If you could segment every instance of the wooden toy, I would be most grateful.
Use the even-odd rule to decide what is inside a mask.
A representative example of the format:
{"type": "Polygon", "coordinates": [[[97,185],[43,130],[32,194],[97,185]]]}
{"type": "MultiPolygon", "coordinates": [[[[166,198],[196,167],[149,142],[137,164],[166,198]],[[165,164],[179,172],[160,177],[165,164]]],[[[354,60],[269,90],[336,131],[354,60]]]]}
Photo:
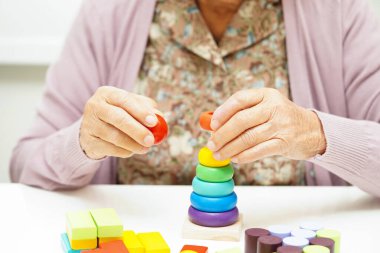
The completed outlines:
{"type": "Polygon", "coordinates": [[[82,253],[129,253],[123,242],[124,241],[118,240],[117,241],[113,241],[100,244],[99,248],[98,249],[88,250],[82,251],[82,253]]]}
{"type": "Polygon", "coordinates": [[[318,245],[326,247],[330,250],[330,253],[334,253],[334,247],[335,243],[332,239],[320,237],[316,238],[312,238],[310,241],[310,245],[318,245]]]}
{"type": "Polygon", "coordinates": [[[226,196],[230,194],[234,191],[234,182],[232,179],[228,181],[224,182],[208,182],[200,180],[198,177],[194,177],[194,178],[192,182],[193,191],[199,195],[209,197],[222,197],[226,196]]]}
{"type": "Polygon", "coordinates": [[[258,242],[258,247],[257,249],[258,253],[271,253],[276,252],[277,248],[281,246],[282,244],[282,239],[278,237],[269,235],[271,236],[265,236],[259,237],[258,242]]]}
{"type": "Polygon", "coordinates": [[[157,114],[156,113],[157,120],[158,118],[158,123],[153,127],[148,127],[148,128],[152,133],[154,137],[155,141],[154,143],[157,144],[159,144],[167,137],[168,133],[168,126],[165,120],[161,115],[157,114]]]}
{"type": "Polygon", "coordinates": [[[129,252],[130,253],[144,253],[145,251],[145,249],[143,245],[142,245],[134,231],[128,230],[130,231],[124,231],[123,234],[123,241],[129,252]]]}
{"type": "Polygon", "coordinates": [[[203,112],[200,117],[199,119],[199,123],[201,127],[203,130],[212,131],[210,124],[211,124],[211,121],[213,114],[212,110],[207,112],[203,112]]]}
{"type": "Polygon", "coordinates": [[[335,230],[329,229],[323,229],[317,231],[317,237],[329,238],[333,240],[335,244],[334,245],[334,253],[340,253],[340,241],[341,237],[340,232],[335,230]]]}
{"type": "Polygon", "coordinates": [[[192,251],[196,253],[208,253],[208,247],[204,246],[192,245],[184,245],[181,250],[180,252],[183,253],[185,253],[185,251],[192,251]]]}
{"type": "Polygon", "coordinates": [[[110,208],[105,208],[103,209],[99,209],[91,210],[90,212],[94,220],[97,227],[97,235],[99,238],[112,237],[122,237],[123,233],[123,226],[121,221],[114,209],[110,208]]]}
{"type": "Polygon", "coordinates": [[[185,220],[183,227],[182,233],[182,237],[186,239],[214,240],[221,241],[239,241],[242,228],[242,215],[240,215],[237,221],[233,224],[228,226],[220,227],[212,227],[202,226],[195,224],[188,219],[185,220]]]}
{"type": "Polygon", "coordinates": [[[72,249],[67,235],[66,233],[62,233],[61,236],[61,246],[63,250],[64,253],[79,253],[82,251],[80,250],[76,250],[72,249]]]}
{"type": "Polygon", "coordinates": [[[300,237],[305,238],[309,240],[315,237],[316,237],[316,233],[314,231],[303,229],[295,229],[291,231],[291,236],[296,237],[300,237]]]}
{"type": "Polygon", "coordinates": [[[277,249],[277,253],[302,253],[303,250],[301,248],[293,246],[282,246],[278,248],[277,249]]]}
{"type": "Polygon", "coordinates": [[[297,247],[302,248],[308,245],[309,245],[309,240],[305,238],[300,237],[296,237],[290,236],[292,237],[287,237],[283,239],[283,245],[286,246],[293,246],[297,247]]]}
{"type": "Polygon", "coordinates": [[[310,230],[315,232],[319,230],[323,229],[323,226],[317,222],[312,222],[308,221],[310,222],[305,222],[301,223],[300,228],[303,229],[310,230]]]}
{"type": "Polygon", "coordinates": [[[241,249],[238,247],[234,247],[236,248],[232,248],[223,250],[217,250],[216,253],[241,253],[241,249]]]}
{"type": "Polygon", "coordinates": [[[237,207],[229,211],[217,213],[213,212],[206,212],[200,211],[191,206],[190,206],[188,210],[188,214],[190,221],[197,225],[211,227],[219,227],[228,226],[235,223],[238,220],[239,216],[239,212],[237,208],[237,207]]]}
{"type": "Polygon", "coordinates": [[[268,229],[271,235],[282,238],[288,237],[292,234],[291,233],[292,228],[288,226],[282,225],[274,225],[269,227],[268,228],[268,229]]]}
{"type": "Polygon", "coordinates": [[[104,237],[102,238],[98,238],[98,244],[100,245],[101,243],[105,243],[118,240],[123,240],[123,237],[104,237]]]}
{"type": "Polygon", "coordinates": [[[327,248],[323,246],[315,245],[310,245],[312,246],[307,246],[303,248],[303,252],[306,253],[330,253],[330,250],[327,248]]]}
{"type": "Polygon", "coordinates": [[[75,212],[70,212],[66,213],[66,229],[68,237],[71,240],[87,240],[96,239],[97,237],[97,229],[96,225],[93,220],[91,215],[90,212],[86,211],[73,211],[75,212]]]}
{"type": "Polygon", "coordinates": [[[170,249],[169,247],[159,232],[149,232],[147,233],[141,233],[137,234],[137,236],[141,243],[144,247],[146,253],[170,253],[170,249]]]}
{"type": "Polygon", "coordinates": [[[196,177],[197,177],[201,180],[209,182],[223,182],[231,180],[233,178],[234,172],[233,168],[231,164],[226,165],[228,166],[214,168],[212,167],[207,167],[200,164],[198,164],[196,168],[196,177]]]}
{"type": "Polygon", "coordinates": [[[190,198],[191,204],[194,208],[204,212],[226,212],[231,210],[236,207],[237,201],[237,196],[234,192],[229,195],[222,197],[208,197],[199,195],[193,192],[192,191],[190,198]]]}
{"type": "Polygon", "coordinates": [[[245,253],[257,253],[257,249],[258,239],[259,237],[264,236],[270,235],[270,233],[268,230],[260,228],[252,228],[245,230],[245,253]]]}
{"type": "Polygon", "coordinates": [[[69,237],[69,241],[72,249],[77,250],[89,249],[93,249],[97,248],[98,244],[97,243],[97,237],[96,239],[78,240],[71,240],[69,237]]]}
{"type": "Polygon", "coordinates": [[[203,166],[212,167],[223,167],[228,165],[229,163],[230,165],[230,159],[225,160],[221,161],[217,160],[213,157],[213,152],[206,147],[202,147],[204,148],[201,148],[198,155],[199,163],[203,165],[203,166]]]}

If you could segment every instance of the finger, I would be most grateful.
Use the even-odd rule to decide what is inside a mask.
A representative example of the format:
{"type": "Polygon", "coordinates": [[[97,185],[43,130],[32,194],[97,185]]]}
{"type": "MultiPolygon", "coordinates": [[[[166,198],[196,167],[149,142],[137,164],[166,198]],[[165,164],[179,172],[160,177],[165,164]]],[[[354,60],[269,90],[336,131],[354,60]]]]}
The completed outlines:
{"type": "Polygon", "coordinates": [[[252,89],[248,90],[243,90],[238,92],[233,95],[224,103],[215,110],[211,122],[211,128],[215,131],[226,122],[235,114],[240,111],[256,105],[260,103],[263,99],[264,95],[263,93],[263,89],[252,89]]]}
{"type": "Polygon", "coordinates": [[[133,153],[140,154],[144,154],[149,150],[148,148],[141,145],[134,140],[129,136],[112,125],[109,124],[101,120],[99,120],[97,124],[93,127],[92,131],[92,135],[121,148],[127,150],[131,151],[133,153]]]}
{"type": "Polygon", "coordinates": [[[130,114],[130,115],[141,123],[148,127],[152,127],[156,125],[158,121],[157,117],[156,117],[154,112],[154,108],[151,101],[147,102],[147,99],[143,103],[141,99],[138,99],[136,95],[125,91],[120,89],[115,88],[111,90],[107,90],[105,98],[108,103],[115,106],[122,108],[130,114]]]}
{"type": "Polygon", "coordinates": [[[283,142],[279,139],[271,139],[269,140],[261,143],[231,158],[231,161],[235,163],[241,164],[250,163],[267,157],[277,155],[281,155],[283,152],[283,142]]]}
{"type": "Polygon", "coordinates": [[[138,143],[146,147],[151,147],[154,143],[154,137],[152,133],[145,127],[141,124],[134,118],[122,109],[118,107],[113,106],[106,103],[102,103],[97,109],[96,114],[99,119],[112,125],[124,133],[129,136],[138,143]]]}
{"type": "Polygon", "coordinates": [[[90,142],[92,142],[92,149],[85,154],[90,157],[96,157],[96,159],[101,159],[105,157],[110,156],[122,158],[127,158],[132,156],[134,154],[130,151],[124,149],[114,145],[114,144],[108,142],[96,137],[92,136],[90,142]]]}
{"type": "Polygon", "coordinates": [[[250,129],[249,129],[227,144],[222,148],[218,151],[214,153],[214,158],[218,160],[224,160],[237,155],[244,151],[249,149],[261,143],[269,140],[273,138],[276,134],[271,123],[266,123],[250,129]]]}
{"type": "Polygon", "coordinates": [[[262,124],[268,121],[270,117],[269,111],[263,106],[256,106],[238,112],[234,115],[224,124],[218,130],[214,132],[209,141],[207,145],[208,148],[213,151],[217,151],[222,148],[228,143],[240,135],[247,130],[262,124]]]}

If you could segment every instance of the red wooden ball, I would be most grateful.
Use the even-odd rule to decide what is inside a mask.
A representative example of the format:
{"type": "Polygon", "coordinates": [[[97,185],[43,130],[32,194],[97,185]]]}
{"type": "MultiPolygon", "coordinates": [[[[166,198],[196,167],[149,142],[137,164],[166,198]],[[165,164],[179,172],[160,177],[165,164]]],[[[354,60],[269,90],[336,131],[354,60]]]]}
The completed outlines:
{"type": "Polygon", "coordinates": [[[207,112],[203,112],[200,116],[199,121],[199,123],[202,129],[210,131],[212,131],[210,124],[211,124],[211,121],[213,114],[212,110],[207,112]]]}
{"type": "Polygon", "coordinates": [[[154,144],[159,144],[167,137],[168,133],[168,126],[164,118],[160,115],[156,114],[157,120],[158,118],[158,123],[153,127],[148,127],[148,128],[152,133],[154,137],[155,141],[154,144]]]}

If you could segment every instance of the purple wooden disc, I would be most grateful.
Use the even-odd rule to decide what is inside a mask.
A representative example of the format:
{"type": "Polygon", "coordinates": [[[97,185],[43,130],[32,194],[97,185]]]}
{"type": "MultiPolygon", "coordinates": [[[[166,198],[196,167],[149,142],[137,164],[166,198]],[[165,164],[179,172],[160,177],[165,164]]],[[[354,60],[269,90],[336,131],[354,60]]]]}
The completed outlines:
{"type": "Polygon", "coordinates": [[[332,239],[328,238],[319,237],[317,238],[312,238],[310,241],[310,245],[318,245],[326,247],[330,249],[330,253],[334,253],[334,247],[335,243],[332,239]]]}
{"type": "Polygon", "coordinates": [[[298,247],[292,246],[282,246],[277,249],[277,253],[302,253],[302,249],[298,247]]]}
{"type": "Polygon", "coordinates": [[[246,230],[245,231],[245,253],[257,253],[257,246],[258,238],[262,236],[270,235],[269,231],[265,229],[259,228],[251,228],[246,230]]]}
{"type": "Polygon", "coordinates": [[[188,213],[190,221],[194,223],[202,226],[211,227],[222,227],[234,224],[238,219],[239,217],[239,212],[237,208],[237,207],[229,211],[225,212],[218,213],[204,212],[198,210],[190,206],[188,210],[188,213]]]}

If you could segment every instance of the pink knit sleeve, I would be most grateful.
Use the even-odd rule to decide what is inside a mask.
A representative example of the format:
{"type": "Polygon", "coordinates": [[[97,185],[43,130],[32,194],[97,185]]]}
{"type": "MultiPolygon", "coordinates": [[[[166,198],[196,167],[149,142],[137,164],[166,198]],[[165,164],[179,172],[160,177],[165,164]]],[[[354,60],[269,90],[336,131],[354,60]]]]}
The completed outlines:
{"type": "Polygon", "coordinates": [[[12,181],[48,189],[67,189],[80,187],[89,183],[103,162],[89,159],[83,152],[79,143],[79,133],[83,109],[86,102],[94,93],[99,86],[107,83],[108,64],[106,56],[110,54],[110,48],[105,46],[102,25],[96,10],[90,1],[86,1],[81,10],[71,30],[60,58],[48,71],[46,86],[41,104],[38,108],[36,118],[30,130],[18,143],[13,152],[10,167],[10,173],[12,181]]]}
{"type": "Polygon", "coordinates": [[[349,182],[376,196],[380,197],[380,76],[380,25],[377,17],[368,5],[368,1],[358,0],[342,1],[344,17],[342,21],[344,34],[343,49],[343,59],[345,90],[349,119],[339,117],[325,113],[317,112],[324,128],[327,142],[327,149],[325,154],[310,161],[329,169],[334,173],[349,182]]]}

